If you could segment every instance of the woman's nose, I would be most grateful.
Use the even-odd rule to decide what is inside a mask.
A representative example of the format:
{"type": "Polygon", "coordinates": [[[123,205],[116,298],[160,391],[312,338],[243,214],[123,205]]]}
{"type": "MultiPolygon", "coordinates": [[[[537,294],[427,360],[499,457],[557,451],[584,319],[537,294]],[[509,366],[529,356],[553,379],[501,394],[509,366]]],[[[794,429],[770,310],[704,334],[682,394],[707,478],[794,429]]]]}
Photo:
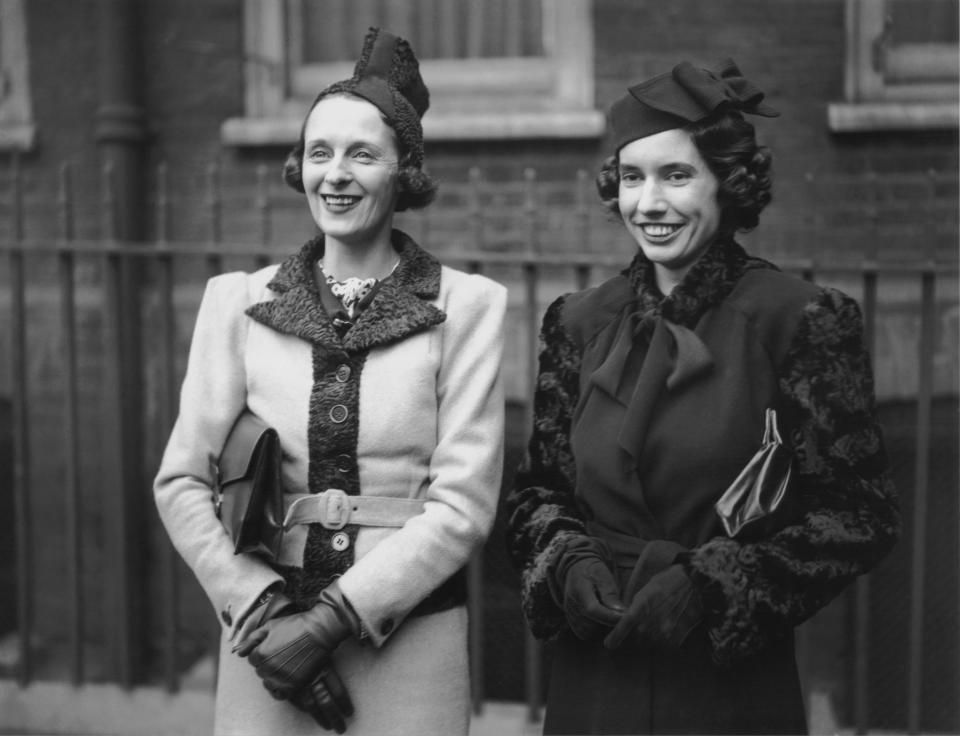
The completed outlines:
{"type": "Polygon", "coordinates": [[[348,166],[342,157],[337,157],[331,160],[330,165],[325,178],[332,184],[340,184],[348,182],[352,176],[348,166]]]}
{"type": "Polygon", "coordinates": [[[642,185],[637,207],[639,211],[650,213],[664,212],[666,209],[666,204],[661,186],[658,182],[648,179],[642,185]]]}

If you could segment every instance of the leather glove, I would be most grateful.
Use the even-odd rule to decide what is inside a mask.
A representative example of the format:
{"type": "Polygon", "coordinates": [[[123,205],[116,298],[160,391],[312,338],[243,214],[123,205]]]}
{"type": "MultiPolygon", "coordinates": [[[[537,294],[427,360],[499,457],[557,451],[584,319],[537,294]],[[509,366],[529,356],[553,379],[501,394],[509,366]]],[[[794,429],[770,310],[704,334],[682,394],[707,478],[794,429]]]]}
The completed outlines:
{"type": "Polygon", "coordinates": [[[551,591],[556,602],[562,607],[571,631],[579,638],[586,641],[597,640],[619,621],[624,609],[620,596],[619,586],[611,570],[610,555],[605,545],[599,540],[586,536],[578,536],[568,543],[550,579],[551,591]]]}
{"type": "Polygon", "coordinates": [[[700,596],[693,583],[680,564],[674,564],[655,575],[634,595],[621,619],[604,640],[604,646],[611,650],[618,648],[623,642],[629,639],[637,643],[669,649],[679,649],[692,631],[701,622],[703,611],[700,596]]]}
{"type": "Polygon", "coordinates": [[[241,649],[250,634],[269,620],[280,616],[295,612],[296,608],[290,599],[276,588],[272,590],[269,589],[263,593],[258,601],[240,623],[236,635],[238,643],[231,649],[235,654],[241,649]]]}
{"type": "Polygon", "coordinates": [[[278,699],[288,698],[308,685],[329,661],[335,648],[360,626],[351,607],[335,582],[320,593],[318,601],[311,609],[270,620],[251,634],[236,650],[240,657],[248,657],[270,693],[278,699]]]}
{"type": "Polygon", "coordinates": [[[330,665],[323,666],[312,683],[291,696],[290,701],[298,708],[310,714],[321,727],[327,730],[334,730],[339,734],[346,732],[346,718],[354,714],[354,707],[349,695],[340,678],[330,665]]]}
{"type": "Polygon", "coordinates": [[[240,626],[241,641],[246,638],[242,633],[246,631],[251,632],[265,623],[269,620],[294,612],[295,608],[293,602],[281,592],[268,592],[262,597],[262,601],[252,609],[240,626]]]}

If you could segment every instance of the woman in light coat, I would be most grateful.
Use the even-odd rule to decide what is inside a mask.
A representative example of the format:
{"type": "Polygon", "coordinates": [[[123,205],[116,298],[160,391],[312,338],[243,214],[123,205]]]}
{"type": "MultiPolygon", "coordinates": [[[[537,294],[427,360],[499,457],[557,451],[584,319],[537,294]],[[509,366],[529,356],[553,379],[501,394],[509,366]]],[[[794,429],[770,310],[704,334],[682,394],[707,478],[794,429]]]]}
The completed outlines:
{"type": "Polygon", "coordinates": [[[510,553],[522,577],[523,609],[535,636],[556,642],[544,730],[548,734],[806,734],[804,707],[794,654],[794,629],[885,556],[900,534],[899,510],[874,409],[873,383],[858,306],[848,295],[803,281],[744,251],[733,234],[755,227],[770,196],[770,156],[743,115],[777,115],[730,59],[713,71],[685,63],[631,88],[610,110],[614,154],[605,162],[597,182],[603,203],[621,219],[638,249],[623,273],[594,288],[561,297],[546,312],[529,456],[508,501],[510,553]],[[714,505],[761,447],[769,409],[775,411],[784,443],[794,459],[783,514],[768,517],[769,529],[728,535],[714,505]]]}
{"type": "Polygon", "coordinates": [[[358,734],[467,734],[469,711],[464,566],[489,532],[495,512],[501,474],[504,405],[499,374],[506,298],[504,288],[487,279],[447,268],[392,225],[394,211],[428,204],[436,186],[422,171],[422,115],[429,101],[409,44],[381,30],[371,29],[353,77],[323,90],[306,117],[299,142],[285,164],[285,180],[304,194],[321,234],[282,263],[251,274],[233,272],[210,280],[198,316],[176,421],[154,486],[159,512],[173,542],[197,576],[223,623],[215,723],[216,734],[316,734],[327,728],[358,734]],[[279,558],[271,564],[252,554],[236,554],[214,509],[212,468],[236,419],[247,409],[278,431],[283,451],[282,478],[286,494],[310,494],[286,532],[279,558]]]}

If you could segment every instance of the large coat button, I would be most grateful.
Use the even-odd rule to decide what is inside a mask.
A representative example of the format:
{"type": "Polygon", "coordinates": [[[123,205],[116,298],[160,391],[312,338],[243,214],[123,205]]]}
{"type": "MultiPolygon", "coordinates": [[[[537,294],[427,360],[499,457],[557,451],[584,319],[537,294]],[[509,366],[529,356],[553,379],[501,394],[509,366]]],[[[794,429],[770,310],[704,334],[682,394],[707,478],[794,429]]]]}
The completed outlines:
{"type": "Polygon", "coordinates": [[[337,471],[341,473],[347,473],[353,468],[353,461],[352,456],[346,453],[341,453],[336,456],[335,461],[336,465],[335,466],[337,471]]]}
{"type": "Polygon", "coordinates": [[[338,532],[331,537],[331,547],[336,551],[343,551],[349,548],[350,544],[350,538],[348,534],[344,532],[338,532]]]}
{"type": "Polygon", "coordinates": [[[349,413],[347,408],[341,404],[332,406],[329,412],[329,417],[331,421],[337,424],[342,423],[347,419],[349,413]]]}
{"type": "Polygon", "coordinates": [[[350,366],[346,364],[342,364],[336,368],[335,377],[337,381],[343,383],[347,382],[350,378],[352,371],[350,366]]]}

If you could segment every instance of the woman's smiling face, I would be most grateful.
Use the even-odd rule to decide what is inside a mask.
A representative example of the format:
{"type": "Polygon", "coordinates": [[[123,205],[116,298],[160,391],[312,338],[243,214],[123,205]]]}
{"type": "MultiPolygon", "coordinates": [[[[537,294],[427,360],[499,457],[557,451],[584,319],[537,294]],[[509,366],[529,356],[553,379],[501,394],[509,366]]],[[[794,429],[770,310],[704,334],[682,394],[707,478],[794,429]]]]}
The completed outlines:
{"type": "Polygon", "coordinates": [[[620,149],[618,156],[619,189],[618,202],[620,212],[626,227],[645,255],[654,265],[658,285],[665,294],[678,284],[689,269],[706,250],[717,233],[721,218],[721,208],[718,202],[719,183],[704,161],[688,133],[680,129],[673,129],[632,141],[620,149]]]}
{"type": "Polygon", "coordinates": [[[304,151],[302,165],[302,179],[310,210],[316,223],[325,236],[345,244],[373,242],[383,235],[389,236],[397,195],[398,147],[393,129],[385,123],[377,107],[362,99],[346,96],[331,96],[320,101],[309,114],[304,130],[304,151]]]}

